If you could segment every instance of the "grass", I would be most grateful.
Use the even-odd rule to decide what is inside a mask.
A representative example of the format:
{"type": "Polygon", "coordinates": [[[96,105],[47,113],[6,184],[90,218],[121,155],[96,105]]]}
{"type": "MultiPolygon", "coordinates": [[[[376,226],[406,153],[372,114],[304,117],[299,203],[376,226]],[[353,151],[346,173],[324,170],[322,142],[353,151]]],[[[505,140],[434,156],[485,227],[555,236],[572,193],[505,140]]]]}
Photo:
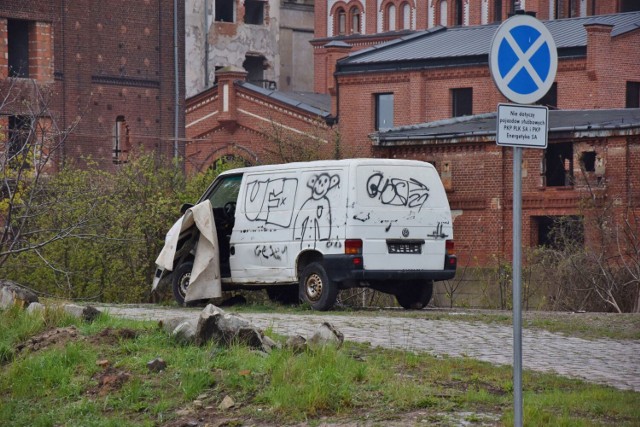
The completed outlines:
{"type": "MultiPolygon", "coordinates": [[[[87,324],[52,310],[41,316],[30,316],[17,309],[0,311],[0,348],[4,349],[0,372],[0,425],[25,426],[95,426],[162,425],[186,419],[199,419],[212,423],[276,425],[305,422],[311,425],[328,422],[362,422],[411,424],[418,423],[449,425],[451,416],[474,425],[489,417],[493,424],[513,424],[511,370],[466,358],[437,358],[429,355],[379,349],[359,344],[347,343],[339,350],[329,346],[320,351],[296,354],[288,350],[277,350],[265,356],[240,346],[225,348],[212,345],[201,347],[177,344],[153,323],[128,321],[102,315],[93,323],[87,324]],[[32,351],[15,351],[17,344],[53,327],[74,325],[82,337],[32,351]],[[161,356],[167,363],[167,369],[158,373],[149,372],[145,363],[161,356]],[[217,408],[226,395],[233,398],[235,406],[226,412],[217,408]],[[107,359],[108,368],[96,363],[107,359]]],[[[564,425],[571,426],[614,425],[631,426],[640,424],[640,393],[619,390],[552,375],[524,371],[524,416],[526,425],[564,425]]]]}

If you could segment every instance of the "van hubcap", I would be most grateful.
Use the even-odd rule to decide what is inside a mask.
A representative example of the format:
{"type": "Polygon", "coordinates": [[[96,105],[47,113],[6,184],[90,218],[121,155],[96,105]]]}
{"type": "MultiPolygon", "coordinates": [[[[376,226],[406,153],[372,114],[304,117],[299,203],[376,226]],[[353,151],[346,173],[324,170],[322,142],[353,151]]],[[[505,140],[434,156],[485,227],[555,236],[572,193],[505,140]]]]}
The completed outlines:
{"type": "Polygon", "coordinates": [[[188,287],[190,282],[190,277],[191,273],[185,273],[180,277],[179,284],[179,288],[181,295],[185,296],[188,287]]]}
{"type": "Polygon", "coordinates": [[[315,301],[319,299],[322,293],[322,286],[323,288],[322,280],[319,275],[314,273],[309,276],[306,281],[306,293],[310,301],[315,301]]]}

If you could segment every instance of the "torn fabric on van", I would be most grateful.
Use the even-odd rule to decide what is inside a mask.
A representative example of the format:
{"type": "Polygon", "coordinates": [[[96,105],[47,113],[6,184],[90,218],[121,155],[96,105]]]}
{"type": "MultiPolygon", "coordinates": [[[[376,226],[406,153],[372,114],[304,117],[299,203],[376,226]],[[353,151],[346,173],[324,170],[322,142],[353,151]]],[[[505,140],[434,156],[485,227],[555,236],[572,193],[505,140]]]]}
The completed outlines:
{"type": "Polygon", "coordinates": [[[177,221],[167,233],[165,245],[155,262],[159,266],[167,270],[172,271],[178,241],[181,233],[195,225],[200,232],[192,271],[185,298],[186,302],[202,299],[222,297],[219,258],[219,248],[212,208],[209,199],[187,210],[181,220],[177,221]]]}

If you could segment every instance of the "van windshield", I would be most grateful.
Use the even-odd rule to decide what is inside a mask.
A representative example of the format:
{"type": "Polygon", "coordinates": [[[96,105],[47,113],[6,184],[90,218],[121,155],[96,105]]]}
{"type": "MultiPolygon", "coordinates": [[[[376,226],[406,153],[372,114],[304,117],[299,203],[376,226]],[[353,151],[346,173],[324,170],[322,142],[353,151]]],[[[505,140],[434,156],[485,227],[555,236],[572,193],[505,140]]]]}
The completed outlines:
{"type": "Polygon", "coordinates": [[[235,175],[233,176],[228,176],[220,179],[219,183],[212,188],[209,194],[202,198],[202,200],[209,199],[213,208],[222,208],[226,203],[231,202],[236,203],[240,188],[242,176],[240,175],[235,175]]]}

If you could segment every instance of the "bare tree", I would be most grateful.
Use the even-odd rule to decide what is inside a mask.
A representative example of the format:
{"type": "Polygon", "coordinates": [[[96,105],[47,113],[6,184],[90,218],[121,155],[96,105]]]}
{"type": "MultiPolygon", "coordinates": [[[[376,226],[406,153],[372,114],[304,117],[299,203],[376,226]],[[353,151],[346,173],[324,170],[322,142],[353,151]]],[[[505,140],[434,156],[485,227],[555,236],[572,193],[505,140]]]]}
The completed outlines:
{"type": "Polygon", "coordinates": [[[38,84],[31,80],[7,79],[0,85],[0,267],[4,264],[10,256],[29,251],[36,251],[50,243],[70,236],[84,220],[75,216],[66,223],[57,224],[55,228],[40,229],[31,227],[39,216],[47,215],[49,204],[59,202],[51,195],[47,194],[46,185],[48,175],[55,170],[55,160],[60,158],[59,154],[68,137],[77,125],[78,121],[73,122],[68,128],[63,129],[59,127],[55,115],[50,107],[52,103],[52,88],[38,84]]]}

